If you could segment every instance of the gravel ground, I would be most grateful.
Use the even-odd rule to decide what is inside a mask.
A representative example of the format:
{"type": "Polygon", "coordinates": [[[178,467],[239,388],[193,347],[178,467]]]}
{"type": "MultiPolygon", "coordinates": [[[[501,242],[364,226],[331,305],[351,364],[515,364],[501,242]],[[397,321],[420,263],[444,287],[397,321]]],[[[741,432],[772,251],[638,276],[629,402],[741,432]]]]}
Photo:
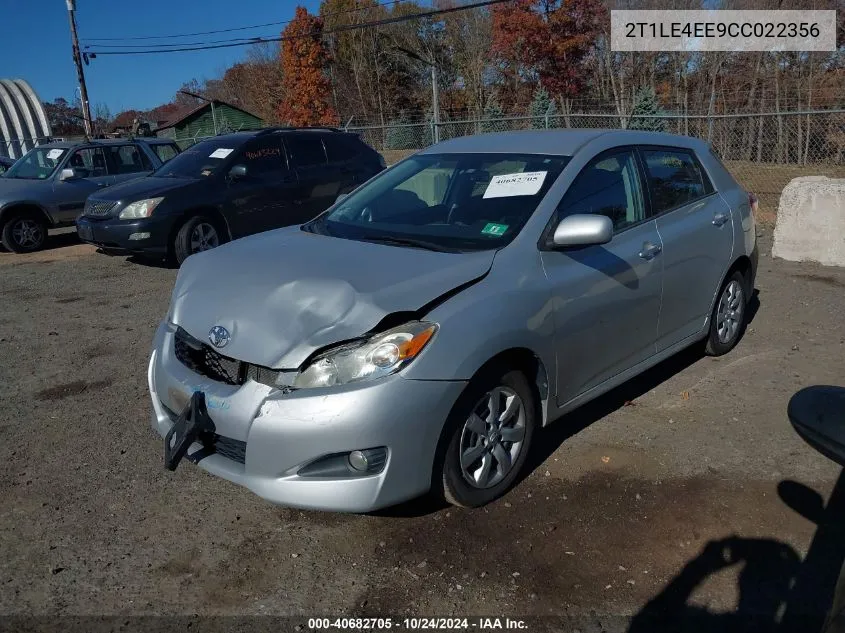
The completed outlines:
{"type": "MultiPolygon", "coordinates": [[[[845,507],[845,483],[835,488],[840,470],[797,439],[784,414],[790,396],[805,385],[845,383],[845,270],[762,258],[758,277],[759,307],[744,339],[731,354],[715,360],[687,351],[562,420],[539,435],[531,473],[507,497],[483,509],[466,512],[421,500],[377,515],[338,515],[274,507],[241,489],[185,463],[174,474],[163,470],[161,440],[150,430],[145,371],[154,327],[165,312],[176,271],[100,254],[64,235],[52,237],[52,249],[28,256],[0,255],[0,614],[56,616],[185,614],[557,616],[585,631],[671,630],[643,625],[652,616],[695,619],[701,630],[722,630],[755,615],[762,631],[781,616],[810,624],[821,613],[845,551],[841,523],[830,519],[845,507]],[[829,506],[822,519],[819,494],[829,506]]],[[[763,253],[770,253],[769,234],[761,236],[763,253]]]]}

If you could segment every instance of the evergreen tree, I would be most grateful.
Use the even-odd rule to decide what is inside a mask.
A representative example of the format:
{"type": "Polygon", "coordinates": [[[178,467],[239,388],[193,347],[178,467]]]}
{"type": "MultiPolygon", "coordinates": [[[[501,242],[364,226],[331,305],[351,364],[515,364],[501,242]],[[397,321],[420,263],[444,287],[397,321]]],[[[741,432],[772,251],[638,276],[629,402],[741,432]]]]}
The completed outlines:
{"type": "Polygon", "coordinates": [[[660,107],[657,97],[653,88],[648,85],[637,90],[634,97],[634,102],[628,128],[636,130],[657,131],[665,131],[666,119],[656,118],[635,118],[641,115],[663,116],[665,113],[660,107]]]}
{"type": "Polygon", "coordinates": [[[499,120],[503,118],[504,114],[500,104],[492,92],[485,105],[483,113],[483,120],[480,126],[480,131],[485,133],[499,131],[503,129],[502,124],[499,120]]]}
{"type": "Polygon", "coordinates": [[[554,101],[550,96],[544,87],[540,86],[535,91],[532,101],[529,108],[529,112],[532,118],[531,123],[532,127],[536,129],[542,129],[547,127],[546,121],[548,116],[548,128],[556,127],[556,121],[552,118],[556,113],[556,106],[554,101]]]}

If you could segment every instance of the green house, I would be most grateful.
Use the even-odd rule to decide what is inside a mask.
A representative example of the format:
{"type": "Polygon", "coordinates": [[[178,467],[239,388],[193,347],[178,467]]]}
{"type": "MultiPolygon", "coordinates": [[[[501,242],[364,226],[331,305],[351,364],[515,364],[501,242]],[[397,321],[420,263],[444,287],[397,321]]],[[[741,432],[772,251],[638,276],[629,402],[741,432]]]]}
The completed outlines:
{"type": "Polygon", "coordinates": [[[160,137],[172,138],[184,146],[189,145],[203,137],[214,136],[218,134],[263,127],[265,122],[259,117],[238,107],[226,102],[218,100],[214,100],[204,103],[175,119],[169,121],[157,128],[156,135],[160,137]]]}

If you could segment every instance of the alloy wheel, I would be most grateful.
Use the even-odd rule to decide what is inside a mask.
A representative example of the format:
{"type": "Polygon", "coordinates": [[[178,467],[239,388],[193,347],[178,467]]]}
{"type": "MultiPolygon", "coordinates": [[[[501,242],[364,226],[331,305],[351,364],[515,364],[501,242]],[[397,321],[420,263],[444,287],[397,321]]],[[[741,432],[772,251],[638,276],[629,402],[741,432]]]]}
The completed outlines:
{"type": "Polygon", "coordinates": [[[465,422],[462,431],[459,450],[461,471],[466,481],[475,488],[489,488],[501,482],[512,469],[522,449],[526,428],[526,414],[524,402],[515,391],[507,387],[499,386],[485,394],[478,402],[465,422]]]}
{"type": "Polygon", "coordinates": [[[11,230],[12,238],[17,246],[26,249],[35,248],[41,243],[44,237],[42,224],[34,220],[26,218],[21,218],[16,221],[11,230]]]}
{"type": "Polygon", "coordinates": [[[192,254],[212,249],[219,245],[219,238],[216,230],[211,224],[204,222],[200,222],[192,230],[190,238],[190,248],[192,254]]]}
{"type": "Polygon", "coordinates": [[[741,284],[736,280],[731,280],[726,286],[720,298],[717,313],[717,333],[719,342],[725,344],[731,341],[737,336],[743,320],[745,307],[744,298],[744,292],[741,284]]]}

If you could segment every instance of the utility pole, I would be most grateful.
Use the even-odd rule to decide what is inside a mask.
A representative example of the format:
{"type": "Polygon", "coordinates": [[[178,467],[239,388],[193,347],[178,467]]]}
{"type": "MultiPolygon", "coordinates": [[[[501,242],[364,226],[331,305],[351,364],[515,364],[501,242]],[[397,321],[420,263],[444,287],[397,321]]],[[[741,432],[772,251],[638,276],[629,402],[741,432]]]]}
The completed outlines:
{"type": "Polygon", "coordinates": [[[434,143],[438,143],[440,139],[440,124],[439,101],[437,66],[436,63],[430,62],[429,61],[431,70],[432,88],[433,113],[434,129],[434,143]]]}
{"type": "Polygon", "coordinates": [[[76,0],[66,0],[71,32],[73,56],[77,71],[79,85],[84,126],[86,139],[90,140],[93,132],[88,96],[78,41],[77,28],[75,18],[75,8],[76,0]]]}

